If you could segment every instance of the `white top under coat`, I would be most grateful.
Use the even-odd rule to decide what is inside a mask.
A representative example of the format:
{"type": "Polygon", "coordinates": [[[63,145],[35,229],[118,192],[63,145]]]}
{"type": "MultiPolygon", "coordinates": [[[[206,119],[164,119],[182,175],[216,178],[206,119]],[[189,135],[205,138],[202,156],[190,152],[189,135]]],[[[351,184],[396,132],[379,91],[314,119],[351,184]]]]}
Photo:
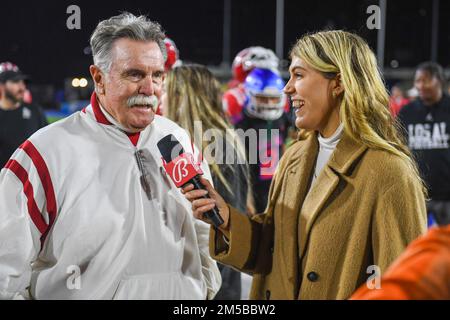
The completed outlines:
{"type": "Polygon", "coordinates": [[[326,164],[334,151],[342,136],[344,127],[342,122],[330,138],[325,138],[318,134],[319,150],[314,171],[313,180],[311,185],[313,185],[317,179],[323,168],[326,164]]]}

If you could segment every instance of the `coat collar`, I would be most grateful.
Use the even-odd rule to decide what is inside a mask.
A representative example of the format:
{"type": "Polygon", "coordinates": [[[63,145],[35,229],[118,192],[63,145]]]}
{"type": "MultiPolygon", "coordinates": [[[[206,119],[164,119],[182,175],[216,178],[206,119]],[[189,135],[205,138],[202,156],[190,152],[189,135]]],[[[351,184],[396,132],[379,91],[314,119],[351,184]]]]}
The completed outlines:
{"type": "MultiPolygon", "coordinates": [[[[327,166],[333,169],[338,173],[346,175],[353,164],[368,147],[350,138],[350,136],[346,133],[345,128],[341,139],[327,164],[327,166]]],[[[302,162],[307,161],[308,163],[312,161],[314,165],[318,152],[318,143],[317,132],[313,132],[305,139],[302,146],[299,151],[292,155],[287,166],[287,167],[294,166],[298,166],[298,162],[302,162]]]]}
{"type": "Polygon", "coordinates": [[[112,125],[112,124],[106,117],[100,108],[95,91],[94,91],[91,96],[90,103],[91,104],[93,113],[95,118],[98,123],[106,125],[112,125]]]}
{"type": "Polygon", "coordinates": [[[332,155],[328,164],[328,166],[336,171],[336,172],[344,175],[348,175],[352,166],[368,148],[368,147],[359,142],[352,139],[344,132],[341,140],[338,144],[335,151],[332,155]]]}

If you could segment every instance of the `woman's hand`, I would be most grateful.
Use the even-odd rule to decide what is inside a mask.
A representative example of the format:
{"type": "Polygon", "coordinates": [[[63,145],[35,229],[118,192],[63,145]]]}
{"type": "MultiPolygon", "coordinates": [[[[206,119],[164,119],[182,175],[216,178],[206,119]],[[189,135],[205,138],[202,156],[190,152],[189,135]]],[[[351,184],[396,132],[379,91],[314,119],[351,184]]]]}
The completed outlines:
{"type": "Polygon", "coordinates": [[[191,203],[194,217],[210,224],[212,223],[205,217],[204,218],[204,213],[212,209],[217,206],[219,213],[222,218],[224,222],[219,228],[223,230],[228,230],[229,226],[229,210],[228,206],[222,197],[215,190],[207,179],[200,177],[200,182],[205,186],[206,190],[194,190],[194,187],[191,183],[180,190],[191,203]],[[208,194],[210,198],[203,198],[203,196],[208,194]]]}

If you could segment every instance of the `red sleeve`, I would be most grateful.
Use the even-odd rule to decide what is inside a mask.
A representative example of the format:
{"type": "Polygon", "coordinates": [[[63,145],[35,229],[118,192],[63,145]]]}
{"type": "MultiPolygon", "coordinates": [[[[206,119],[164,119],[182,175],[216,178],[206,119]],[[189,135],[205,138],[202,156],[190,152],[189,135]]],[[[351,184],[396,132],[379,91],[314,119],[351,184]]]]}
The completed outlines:
{"type": "Polygon", "coordinates": [[[225,92],[222,99],[224,111],[234,125],[242,119],[242,114],[245,97],[246,96],[236,90],[239,88],[235,88],[225,92]]]}

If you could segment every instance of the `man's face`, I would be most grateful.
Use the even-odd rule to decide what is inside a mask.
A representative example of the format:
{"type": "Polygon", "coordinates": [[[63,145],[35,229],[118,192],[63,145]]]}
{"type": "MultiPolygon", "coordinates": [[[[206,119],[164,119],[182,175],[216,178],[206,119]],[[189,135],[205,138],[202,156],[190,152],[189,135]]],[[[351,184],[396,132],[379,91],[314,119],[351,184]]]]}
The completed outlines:
{"type": "Polygon", "coordinates": [[[266,106],[273,105],[275,109],[276,107],[280,102],[281,98],[282,97],[271,97],[259,95],[257,95],[255,96],[256,104],[258,105],[262,105],[266,106]]]}
{"type": "Polygon", "coordinates": [[[152,98],[160,99],[162,92],[162,88],[164,77],[164,60],[161,50],[156,42],[149,42],[137,41],[123,38],[114,42],[112,49],[112,63],[109,73],[103,74],[98,78],[94,73],[91,66],[91,73],[98,86],[104,90],[98,95],[101,104],[123,127],[131,132],[139,132],[146,128],[154,119],[154,110],[157,106],[152,98]]]}
{"type": "Polygon", "coordinates": [[[403,93],[401,89],[399,87],[395,86],[393,86],[391,92],[392,90],[392,97],[397,98],[401,98],[403,97],[403,93]]]}
{"type": "Polygon", "coordinates": [[[440,81],[435,77],[431,76],[431,74],[427,71],[422,70],[418,70],[415,74],[414,84],[417,90],[418,90],[419,96],[424,102],[428,104],[432,104],[436,102],[440,99],[442,89],[440,81]]]}
{"type": "Polygon", "coordinates": [[[9,100],[14,104],[23,102],[24,96],[26,90],[26,86],[23,80],[14,81],[8,80],[1,86],[4,88],[3,93],[4,97],[9,100]]]}

